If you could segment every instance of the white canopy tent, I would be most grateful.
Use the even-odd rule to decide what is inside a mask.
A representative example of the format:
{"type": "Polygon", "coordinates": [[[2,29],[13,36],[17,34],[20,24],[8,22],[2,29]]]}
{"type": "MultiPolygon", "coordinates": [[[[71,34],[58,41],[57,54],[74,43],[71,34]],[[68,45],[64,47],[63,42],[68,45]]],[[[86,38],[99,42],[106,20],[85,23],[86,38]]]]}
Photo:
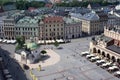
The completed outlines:
{"type": "Polygon", "coordinates": [[[94,54],[90,54],[85,57],[87,58],[92,57],[96,57],[95,56],[94,54]]]}
{"type": "Polygon", "coordinates": [[[16,40],[10,40],[10,43],[14,44],[15,42],[16,44],[16,40]]]}
{"type": "Polygon", "coordinates": [[[81,52],[81,55],[88,54],[89,54],[89,51],[84,51],[86,52],[81,52]]]}
{"type": "Polygon", "coordinates": [[[41,44],[45,43],[43,42],[48,43],[54,43],[56,41],[52,40],[44,40],[46,41],[42,40],[40,40],[36,43],[41,44]]]}
{"type": "Polygon", "coordinates": [[[116,74],[120,75],[120,71],[117,71],[116,74]]]}
{"type": "Polygon", "coordinates": [[[102,64],[102,67],[105,67],[111,65],[111,63],[109,62],[102,64]]]}
{"type": "Polygon", "coordinates": [[[98,60],[97,63],[101,63],[105,62],[105,60],[98,60]]]}
{"type": "Polygon", "coordinates": [[[7,40],[6,43],[9,43],[7,44],[11,43],[11,40],[7,40]]]}
{"type": "Polygon", "coordinates": [[[49,41],[47,40],[44,42],[49,43],[49,41]]]}
{"type": "Polygon", "coordinates": [[[0,42],[2,42],[2,39],[0,39],[0,42]]]}
{"type": "Polygon", "coordinates": [[[57,39],[55,40],[59,43],[63,43],[65,41],[62,39],[57,39]]]}
{"type": "Polygon", "coordinates": [[[56,40],[51,40],[52,43],[56,42],[54,41],[56,40]]]}
{"type": "Polygon", "coordinates": [[[65,41],[62,39],[59,40],[61,43],[65,41]]]}
{"type": "Polygon", "coordinates": [[[92,57],[91,60],[97,60],[101,58],[97,56],[96,56],[94,57],[92,57]]]}
{"type": "Polygon", "coordinates": [[[117,69],[119,68],[116,66],[111,66],[113,67],[109,67],[108,70],[112,70],[117,69]]]}
{"type": "Polygon", "coordinates": [[[5,42],[4,43],[8,40],[5,39],[1,42],[5,42]]]}

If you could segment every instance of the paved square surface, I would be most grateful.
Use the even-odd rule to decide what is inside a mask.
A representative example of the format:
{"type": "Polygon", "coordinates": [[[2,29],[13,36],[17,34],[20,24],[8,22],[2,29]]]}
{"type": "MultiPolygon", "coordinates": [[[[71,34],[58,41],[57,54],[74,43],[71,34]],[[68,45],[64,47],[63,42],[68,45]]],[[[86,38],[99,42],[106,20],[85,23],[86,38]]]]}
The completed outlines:
{"type": "MultiPolygon", "coordinates": [[[[82,51],[87,51],[89,50],[89,46],[90,38],[82,38],[80,39],[75,39],[71,41],[71,43],[64,44],[60,44],[61,47],[63,47],[63,49],[57,49],[52,45],[41,46],[41,48],[49,48],[53,47],[53,49],[56,53],[60,55],[60,61],[57,63],[53,65],[45,67],[42,68],[42,71],[37,71],[37,69],[33,69],[32,71],[38,78],[38,80],[120,80],[120,79],[117,78],[113,76],[114,75],[107,72],[107,71],[101,68],[94,63],[92,63],[85,58],[86,57],[81,57],[80,54],[82,51]]],[[[29,73],[29,70],[28,70],[26,71],[25,71],[27,76],[29,80],[32,80],[29,73]]],[[[7,46],[2,46],[12,53],[13,49],[12,51],[11,47],[7,46]]]]}

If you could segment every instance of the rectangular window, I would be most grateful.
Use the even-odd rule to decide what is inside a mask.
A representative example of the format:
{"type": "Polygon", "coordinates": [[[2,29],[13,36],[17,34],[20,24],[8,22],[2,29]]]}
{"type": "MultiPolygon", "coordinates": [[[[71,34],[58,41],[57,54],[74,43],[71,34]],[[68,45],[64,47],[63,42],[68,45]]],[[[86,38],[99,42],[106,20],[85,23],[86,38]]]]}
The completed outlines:
{"type": "Polygon", "coordinates": [[[57,32],[57,35],[59,35],[59,32],[57,32]]]}
{"type": "Polygon", "coordinates": [[[57,31],[59,31],[59,28],[57,28],[57,31]]]}
{"type": "Polygon", "coordinates": [[[63,35],[63,32],[61,32],[61,35],[63,35]]]}

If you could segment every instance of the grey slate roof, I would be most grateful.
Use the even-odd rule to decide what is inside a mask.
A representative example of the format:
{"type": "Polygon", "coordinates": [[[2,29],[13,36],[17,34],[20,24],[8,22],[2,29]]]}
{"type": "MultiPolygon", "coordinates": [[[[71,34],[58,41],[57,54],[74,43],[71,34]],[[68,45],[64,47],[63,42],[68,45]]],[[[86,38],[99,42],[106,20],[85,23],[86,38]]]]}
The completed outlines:
{"type": "Polygon", "coordinates": [[[112,38],[102,35],[101,36],[96,38],[96,40],[100,40],[106,42],[106,43],[112,41],[110,40],[114,40],[112,38]]]}
{"type": "Polygon", "coordinates": [[[100,4],[96,3],[91,3],[89,4],[91,8],[91,9],[95,9],[101,7],[100,4]]]}
{"type": "Polygon", "coordinates": [[[5,11],[16,10],[16,5],[13,3],[6,5],[3,6],[3,10],[5,11]]]}
{"type": "Polygon", "coordinates": [[[99,16],[95,13],[91,12],[92,13],[88,13],[84,15],[83,14],[83,19],[88,20],[92,20],[90,21],[94,20],[92,21],[97,20],[99,20],[99,16]]]}
{"type": "Polygon", "coordinates": [[[106,47],[106,48],[115,52],[119,54],[120,54],[120,47],[119,47],[115,45],[113,45],[106,47]]]}

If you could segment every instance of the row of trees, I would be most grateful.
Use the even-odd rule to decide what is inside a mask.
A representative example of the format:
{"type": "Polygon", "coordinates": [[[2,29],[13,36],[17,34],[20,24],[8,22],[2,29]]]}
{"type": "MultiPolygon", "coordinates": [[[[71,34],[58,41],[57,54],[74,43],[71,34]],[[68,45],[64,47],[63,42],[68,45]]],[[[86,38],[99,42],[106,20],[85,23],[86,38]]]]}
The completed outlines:
{"type": "Polygon", "coordinates": [[[16,1],[17,10],[18,9],[23,10],[24,9],[28,9],[29,7],[33,7],[37,8],[44,7],[46,3],[38,1],[30,1],[32,2],[24,1],[16,1]]]}
{"type": "Polygon", "coordinates": [[[30,2],[26,0],[0,0],[0,6],[1,6],[13,3],[16,5],[17,9],[23,10],[24,9],[25,10],[29,8],[30,7],[36,7],[34,8],[44,7],[46,3],[41,1],[32,1],[30,2]]]}
{"type": "Polygon", "coordinates": [[[75,0],[71,1],[73,2],[66,3],[68,2],[57,3],[56,6],[69,7],[88,7],[86,6],[90,3],[97,3],[101,5],[101,6],[114,5],[119,4],[119,2],[111,3],[108,2],[104,0],[97,0],[83,1],[82,2],[75,0]]]}

